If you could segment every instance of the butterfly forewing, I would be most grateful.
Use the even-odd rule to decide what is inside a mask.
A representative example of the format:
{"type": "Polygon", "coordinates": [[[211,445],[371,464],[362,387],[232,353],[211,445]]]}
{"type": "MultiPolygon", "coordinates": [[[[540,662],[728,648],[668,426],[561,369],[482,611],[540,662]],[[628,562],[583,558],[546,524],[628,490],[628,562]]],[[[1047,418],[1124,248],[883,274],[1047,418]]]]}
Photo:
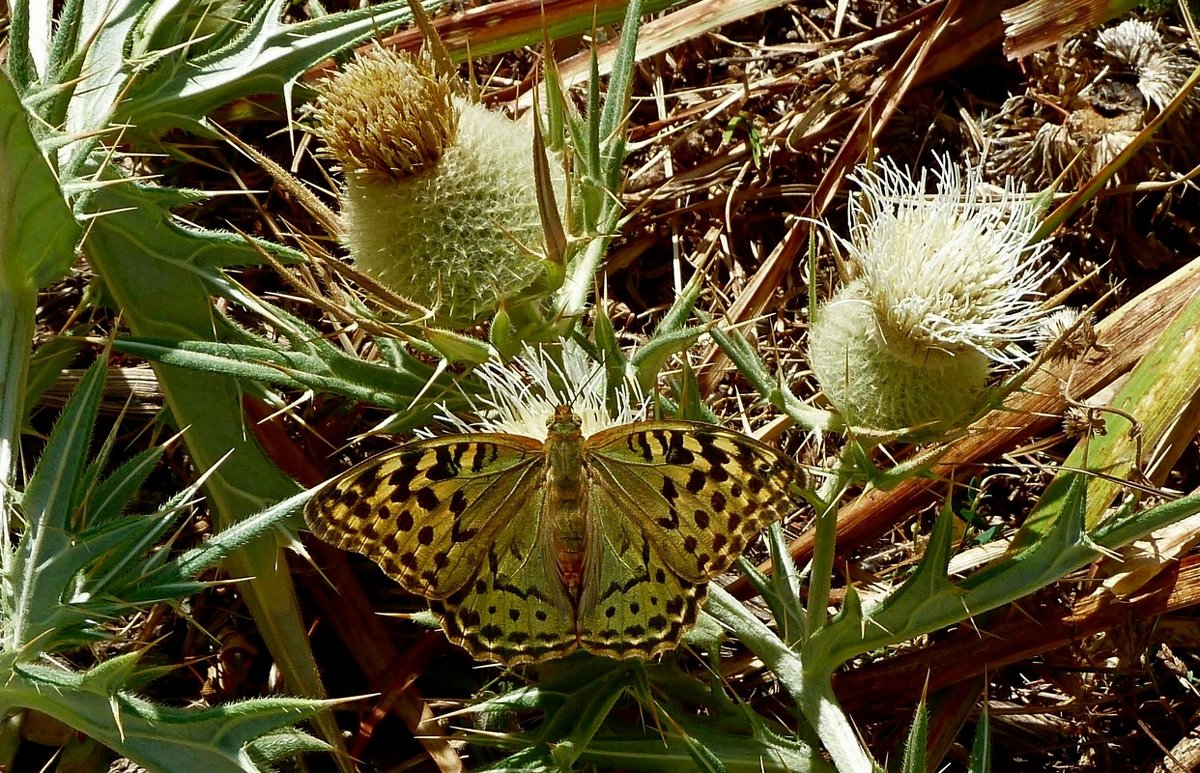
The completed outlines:
{"type": "Polygon", "coordinates": [[[482,434],[473,436],[454,436],[413,442],[367,460],[345,473],[305,506],[306,521],[317,537],[338,547],[366,555],[409,592],[432,598],[445,598],[472,580],[498,533],[529,500],[541,481],[543,456],[541,442],[520,436],[482,434]]]}
{"type": "Polygon", "coordinates": [[[683,580],[701,584],[726,571],[752,538],[769,523],[780,518],[796,506],[788,485],[800,481],[798,465],[789,457],[745,435],[708,424],[683,421],[635,423],[601,432],[587,439],[586,456],[598,496],[606,497],[645,534],[663,562],[683,580]]]}

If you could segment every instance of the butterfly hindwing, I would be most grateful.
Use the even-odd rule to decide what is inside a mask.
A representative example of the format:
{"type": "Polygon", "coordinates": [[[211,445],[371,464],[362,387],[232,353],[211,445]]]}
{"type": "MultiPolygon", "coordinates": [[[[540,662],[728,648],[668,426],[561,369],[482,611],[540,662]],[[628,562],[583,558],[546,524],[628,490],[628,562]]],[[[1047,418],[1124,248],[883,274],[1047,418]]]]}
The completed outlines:
{"type": "Polygon", "coordinates": [[[786,515],[795,505],[788,483],[800,481],[800,472],[793,459],[745,435],[704,423],[676,420],[632,424],[607,430],[587,438],[587,458],[598,495],[610,498],[617,510],[627,515],[657,549],[662,560],[683,580],[701,584],[726,571],[747,545],[766,525],[786,515]]]}
{"type": "Polygon", "coordinates": [[[499,532],[493,544],[484,547],[486,554],[475,577],[456,593],[443,600],[432,602],[432,609],[441,619],[448,638],[478,657],[510,664],[541,661],[565,655],[577,648],[575,612],[563,589],[546,536],[545,490],[539,488],[499,532]]]}
{"type": "Polygon", "coordinates": [[[599,565],[594,573],[594,589],[584,595],[579,604],[579,638],[581,646],[592,653],[618,659],[634,657],[646,659],[676,646],[683,633],[693,626],[707,588],[682,579],[659,558],[647,535],[643,533],[601,493],[593,489],[588,500],[589,516],[595,525],[599,548],[594,554],[599,565]]]}
{"type": "Polygon", "coordinates": [[[481,434],[416,441],[369,459],[345,473],[305,506],[305,518],[315,535],[335,546],[367,555],[407,591],[431,598],[442,598],[462,588],[474,575],[500,530],[532,495],[541,480],[543,456],[541,442],[520,436],[481,434]]]}

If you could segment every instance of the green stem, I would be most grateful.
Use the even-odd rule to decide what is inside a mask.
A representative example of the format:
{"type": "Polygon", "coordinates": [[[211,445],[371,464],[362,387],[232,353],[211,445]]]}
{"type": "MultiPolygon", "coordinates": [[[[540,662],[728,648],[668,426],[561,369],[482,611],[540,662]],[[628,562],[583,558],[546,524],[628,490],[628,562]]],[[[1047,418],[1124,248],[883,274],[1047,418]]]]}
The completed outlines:
{"type": "Polygon", "coordinates": [[[790,648],[769,628],[722,588],[711,585],[706,609],[732,630],[738,640],[747,646],[778,678],[780,683],[792,697],[816,732],[839,771],[872,771],[872,762],[847,716],[840,708],[832,691],[830,671],[822,669],[818,674],[806,668],[800,654],[790,648]]]}
{"type": "Polygon", "coordinates": [[[828,504],[818,510],[816,514],[812,567],[809,578],[809,592],[807,612],[807,630],[812,633],[821,629],[828,617],[828,607],[835,556],[838,503],[850,479],[847,464],[841,464],[836,476],[827,480],[819,494],[820,500],[828,504]]]}

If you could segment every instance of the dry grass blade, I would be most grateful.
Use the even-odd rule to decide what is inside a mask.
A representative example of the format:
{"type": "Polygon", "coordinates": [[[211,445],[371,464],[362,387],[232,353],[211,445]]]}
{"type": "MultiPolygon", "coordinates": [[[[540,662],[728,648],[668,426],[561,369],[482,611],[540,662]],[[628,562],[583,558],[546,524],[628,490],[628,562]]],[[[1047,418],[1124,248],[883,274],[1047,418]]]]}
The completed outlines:
{"type": "MultiPolygon", "coordinates": [[[[617,23],[623,19],[627,3],[622,0],[502,0],[433,20],[433,28],[454,61],[509,51],[523,44],[534,44],[541,40],[543,27],[549,30],[552,36],[557,37],[569,30],[582,33],[590,28],[593,19],[599,24],[617,23]]],[[[424,33],[413,28],[390,36],[382,44],[397,50],[417,50],[424,33]]],[[[660,11],[679,4],[682,0],[648,0],[643,7],[644,13],[660,11]]]]}
{"type": "Polygon", "coordinates": [[[1081,641],[1094,633],[1121,628],[1133,620],[1149,620],[1166,613],[1200,604],[1200,557],[1191,556],[1146,586],[1135,598],[1122,600],[1107,594],[1090,597],[1055,615],[1042,609],[1035,624],[1025,611],[1013,610],[1007,618],[980,631],[968,626],[962,628],[945,641],[874,664],[861,666],[834,679],[835,689],[843,705],[850,711],[860,711],[871,705],[899,705],[914,702],[928,677],[930,690],[937,690],[998,668],[1081,641]]]}
{"type": "Polygon", "coordinates": [[[1124,13],[1137,5],[1136,0],[1032,0],[1001,13],[1005,26],[1004,53],[1014,59],[1026,56],[1080,34],[1124,13]]]}
{"type": "MultiPolygon", "coordinates": [[[[729,24],[783,5],[788,0],[702,0],[651,21],[641,27],[638,39],[637,60],[642,61],[729,24]]],[[[591,52],[581,52],[559,63],[559,73],[565,88],[585,82],[591,72],[591,52]]],[[[598,46],[596,52],[598,70],[601,75],[610,74],[619,41],[613,40],[598,46]]],[[[520,105],[527,106],[532,98],[530,90],[526,89],[520,105]]],[[[502,99],[509,95],[501,91],[495,98],[502,99]]]]}

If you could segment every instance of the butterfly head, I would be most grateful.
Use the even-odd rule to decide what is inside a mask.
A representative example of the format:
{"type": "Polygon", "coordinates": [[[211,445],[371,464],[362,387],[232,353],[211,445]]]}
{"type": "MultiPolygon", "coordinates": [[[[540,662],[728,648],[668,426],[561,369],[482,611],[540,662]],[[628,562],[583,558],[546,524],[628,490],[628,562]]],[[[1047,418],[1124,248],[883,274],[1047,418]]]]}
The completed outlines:
{"type": "Polygon", "coordinates": [[[560,404],[555,409],[554,415],[547,420],[548,434],[556,436],[573,435],[582,435],[582,420],[572,409],[570,405],[560,404]]]}

